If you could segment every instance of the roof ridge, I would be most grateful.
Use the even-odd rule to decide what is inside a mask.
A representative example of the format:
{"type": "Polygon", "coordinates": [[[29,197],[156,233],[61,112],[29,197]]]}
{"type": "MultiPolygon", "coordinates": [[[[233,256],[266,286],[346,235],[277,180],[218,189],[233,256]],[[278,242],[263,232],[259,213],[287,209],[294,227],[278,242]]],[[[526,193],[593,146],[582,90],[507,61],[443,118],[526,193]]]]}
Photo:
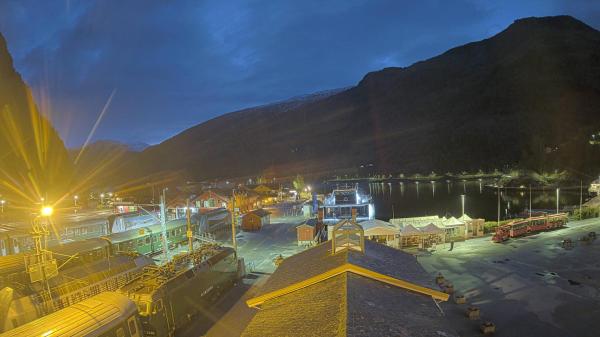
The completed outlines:
{"type": "Polygon", "coordinates": [[[350,272],[361,276],[375,280],[401,288],[421,294],[430,296],[434,299],[444,301],[448,301],[449,295],[440,291],[419,285],[387,275],[382,274],[356,265],[352,263],[348,262],[335,268],[301,281],[247,300],[246,303],[248,307],[256,307],[264,303],[265,301],[285,295],[310,286],[341,274],[350,272]]]}

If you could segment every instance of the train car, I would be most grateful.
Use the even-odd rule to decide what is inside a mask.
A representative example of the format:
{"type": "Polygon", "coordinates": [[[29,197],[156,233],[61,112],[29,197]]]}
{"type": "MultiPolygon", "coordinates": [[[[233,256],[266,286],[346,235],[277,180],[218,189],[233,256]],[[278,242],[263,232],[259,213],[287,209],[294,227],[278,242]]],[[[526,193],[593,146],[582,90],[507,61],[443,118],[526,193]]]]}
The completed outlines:
{"type": "Polygon", "coordinates": [[[550,230],[562,227],[567,223],[568,218],[566,213],[560,213],[558,214],[554,214],[530,218],[518,221],[514,221],[499,227],[491,240],[498,243],[508,240],[510,238],[514,238],[540,232],[543,231],[550,230]]]}
{"type": "Polygon", "coordinates": [[[154,265],[153,259],[142,255],[117,255],[104,260],[84,263],[79,266],[62,272],[57,276],[48,280],[48,285],[51,290],[52,301],[47,295],[44,284],[37,283],[32,285],[26,290],[13,289],[10,300],[3,301],[0,306],[5,315],[0,316],[0,332],[9,330],[32,321],[52,312],[62,309],[105,291],[114,291],[138,277],[146,266],[154,265]]]}
{"type": "MultiPolygon", "coordinates": [[[[130,230],[105,236],[104,238],[111,243],[113,251],[130,252],[138,252],[147,255],[152,255],[162,252],[162,226],[159,224],[130,230]]],[[[187,242],[187,225],[185,220],[176,220],[167,222],[167,240],[171,248],[183,242],[187,242]]],[[[195,231],[193,226],[192,230],[195,231]]]]}
{"type": "MultiPolygon", "coordinates": [[[[99,238],[85,240],[72,242],[54,246],[50,249],[59,266],[62,265],[62,269],[67,269],[83,262],[90,262],[103,259],[112,254],[112,250],[109,241],[99,238]]],[[[26,272],[25,260],[25,256],[31,253],[31,252],[2,256],[0,258],[0,287],[9,286],[12,284],[19,284],[24,285],[29,284],[29,277],[26,272]]]]}
{"type": "Polygon", "coordinates": [[[13,254],[17,254],[21,252],[29,250],[33,245],[33,241],[29,232],[29,230],[15,223],[16,224],[0,224],[0,256],[5,256],[13,254]]]}
{"type": "Polygon", "coordinates": [[[142,337],[136,306],[127,296],[114,292],[105,292],[26,324],[1,334],[0,337],[37,337],[41,336],[48,337],[103,337],[107,336],[130,337],[142,337]]]}
{"type": "Polygon", "coordinates": [[[174,336],[175,332],[189,323],[194,315],[207,309],[222,293],[226,289],[232,286],[239,276],[239,263],[234,250],[230,248],[217,247],[209,245],[193,253],[174,258],[172,262],[162,267],[147,268],[143,275],[120,289],[121,293],[125,294],[135,302],[138,308],[144,336],[174,336]]]}

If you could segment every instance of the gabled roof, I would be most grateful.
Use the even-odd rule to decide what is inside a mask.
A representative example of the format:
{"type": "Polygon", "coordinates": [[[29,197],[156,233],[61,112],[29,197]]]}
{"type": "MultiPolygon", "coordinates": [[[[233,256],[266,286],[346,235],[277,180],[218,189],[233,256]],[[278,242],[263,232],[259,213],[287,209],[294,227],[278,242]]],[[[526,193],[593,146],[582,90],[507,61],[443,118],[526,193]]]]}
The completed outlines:
{"type": "MultiPolygon", "coordinates": [[[[342,273],[351,270],[368,270],[381,276],[404,281],[421,287],[430,289],[435,296],[447,299],[448,295],[432,289],[436,286],[413,255],[365,239],[365,253],[348,250],[332,255],[331,250],[331,241],[326,242],[287,258],[283,262],[260,290],[257,296],[263,299],[271,297],[273,292],[296,285],[309,279],[317,278],[327,273],[342,273]]],[[[249,305],[254,306],[256,301],[249,300],[249,305]]]]}
{"type": "Polygon", "coordinates": [[[285,259],[253,299],[246,301],[249,306],[261,308],[244,331],[243,336],[303,336],[307,335],[324,336],[431,336],[435,335],[456,336],[433,301],[447,301],[448,295],[433,289],[433,281],[412,255],[377,243],[366,240],[364,253],[348,250],[332,255],[330,241],[285,259]]]}
{"type": "Polygon", "coordinates": [[[408,224],[410,225],[405,225],[400,232],[400,235],[403,236],[419,235],[423,233],[417,229],[412,225],[408,224]]]}
{"type": "Polygon", "coordinates": [[[208,189],[197,196],[194,200],[200,200],[208,198],[216,198],[228,202],[232,193],[231,191],[218,189],[208,189]]]}
{"type": "Polygon", "coordinates": [[[373,220],[368,220],[358,223],[363,227],[364,231],[364,235],[368,236],[373,235],[394,235],[399,234],[400,230],[388,222],[382,221],[383,220],[371,219],[373,220]]]}
{"type": "Polygon", "coordinates": [[[472,219],[473,218],[469,217],[466,213],[464,214],[460,217],[457,219],[463,222],[467,221],[471,221],[472,219]]]}
{"type": "Polygon", "coordinates": [[[424,227],[420,228],[420,231],[424,233],[431,234],[441,234],[445,231],[432,223],[424,227]]]}
{"type": "Polygon", "coordinates": [[[464,225],[464,222],[463,222],[459,220],[454,217],[451,217],[443,221],[444,226],[459,226],[464,225]]]}

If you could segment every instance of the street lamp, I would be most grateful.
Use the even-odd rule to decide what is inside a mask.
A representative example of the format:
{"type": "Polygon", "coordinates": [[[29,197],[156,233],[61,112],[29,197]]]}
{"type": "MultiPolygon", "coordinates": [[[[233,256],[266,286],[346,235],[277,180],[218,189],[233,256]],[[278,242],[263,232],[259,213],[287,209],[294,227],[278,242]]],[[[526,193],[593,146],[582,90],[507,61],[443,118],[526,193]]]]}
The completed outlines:
{"type": "Polygon", "coordinates": [[[103,208],[104,204],[104,200],[105,194],[103,193],[100,194],[101,201],[101,205],[103,208]]]}
{"type": "Polygon", "coordinates": [[[560,188],[556,188],[556,212],[558,215],[559,211],[559,196],[560,188]]]}
{"type": "Polygon", "coordinates": [[[43,206],[41,210],[41,215],[45,217],[48,217],[52,215],[53,213],[53,208],[50,206],[43,206]]]}
{"type": "Polygon", "coordinates": [[[461,196],[462,212],[463,217],[465,213],[465,196],[463,193],[461,196]]]}
{"type": "Polygon", "coordinates": [[[1,212],[4,213],[4,206],[6,202],[5,200],[1,200],[0,203],[1,208],[1,212]]]}
{"type": "Polygon", "coordinates": [[[74,198],[74,203],[75,207],[77,207],[77,203],[79,198],[78,195],[75,195],[74,198]]]}

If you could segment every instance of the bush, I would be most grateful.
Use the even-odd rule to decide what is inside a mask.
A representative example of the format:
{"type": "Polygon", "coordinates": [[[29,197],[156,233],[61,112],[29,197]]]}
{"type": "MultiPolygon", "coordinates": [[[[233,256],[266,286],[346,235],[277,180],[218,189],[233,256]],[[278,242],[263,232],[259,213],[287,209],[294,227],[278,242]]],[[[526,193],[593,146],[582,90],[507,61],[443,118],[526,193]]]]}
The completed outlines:
{"type": "Polygon", "coordinates": [[[600,206],[590,207],[592,206],[587,206],[582,208],[581,213],[581,218],[579,209],[575,209],[573,213],[573,217],[572,218],[576,220],[582,219],[586,219],[600,217],[600,206]]]}

